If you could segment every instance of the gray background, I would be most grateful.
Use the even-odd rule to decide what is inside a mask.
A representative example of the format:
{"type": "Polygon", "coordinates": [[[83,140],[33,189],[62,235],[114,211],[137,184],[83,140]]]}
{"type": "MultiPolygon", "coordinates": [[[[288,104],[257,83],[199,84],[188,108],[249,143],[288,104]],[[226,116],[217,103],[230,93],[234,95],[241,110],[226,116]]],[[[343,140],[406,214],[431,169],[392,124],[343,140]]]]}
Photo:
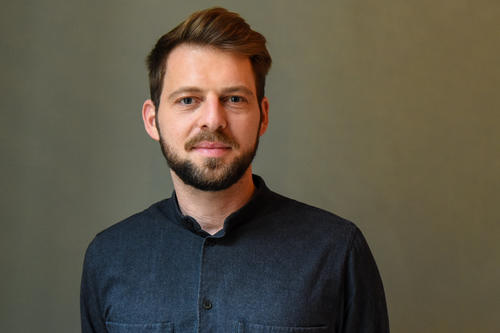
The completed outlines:
{"type": "Polygon", "coordinates": [[[500,307],[500,215],[498,205],[500,198],[500,96],[500,5],[497,0],[259,1],[2,1],[0,16],[1,52],[1,235],[0,332],[79,332],[79,287],[82,259],[87,244],[98,231],[171,194],[172,185],[158,146],[144,132],[140,116],[141,104],[148,94],[144,58],[157,38],[193,11],[218,4],[241,13],[255,29],[267,36],[274,64],[269,77],[267,94],[271,101],[270,124],[254,166],[273,190],[334,212],[356,222],[367,237],[384,280],[393,332],[498,332],[500,307]]]}

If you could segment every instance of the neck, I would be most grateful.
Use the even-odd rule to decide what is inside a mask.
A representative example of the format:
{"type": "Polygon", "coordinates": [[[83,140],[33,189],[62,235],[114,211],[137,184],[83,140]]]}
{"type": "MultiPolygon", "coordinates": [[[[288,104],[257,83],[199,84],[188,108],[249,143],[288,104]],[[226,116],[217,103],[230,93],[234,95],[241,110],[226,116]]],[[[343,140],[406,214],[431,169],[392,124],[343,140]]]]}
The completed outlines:
{"type": "Polygon", "coordinates": [[[203,230],[212,235],[222,229],[225,219],[232,213],[244,206],[252,197],[255,187],[253,183],[251,166],[241,178],[241,179],[230,187],[224,190],[212,192],[213,191],[202,191],[186,184],[171,170],[171,174],[179,206],[182,213],[192,217],[198,222],[203,230]]]}

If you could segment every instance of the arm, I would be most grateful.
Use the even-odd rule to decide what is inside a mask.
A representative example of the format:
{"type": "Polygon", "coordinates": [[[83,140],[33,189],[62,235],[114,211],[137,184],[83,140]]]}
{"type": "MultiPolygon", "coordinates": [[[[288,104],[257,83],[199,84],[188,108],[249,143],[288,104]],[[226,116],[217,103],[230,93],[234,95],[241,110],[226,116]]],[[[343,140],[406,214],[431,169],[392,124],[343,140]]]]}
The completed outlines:
{"type": "Polygon", "coordinates": [[[93,251],[93,242],[92,242],[86,252],[83,268],[81,283],[80,301],[81,323],[82,333],[105,333],[107,332],[101,310],[98,294],[98,290],[94,264],[95,264],[95,257],[93,251]]]}
{"type": "Polygon", "coordinates": [[[345,272],[344,305],[344,310],[341,328],[341,332],[346,333],[389,333],[389,325],[386,302],[382,282],[374,259],[371,253],[367,243],[361,232],[356,228],[346,261],[345,272]]]}

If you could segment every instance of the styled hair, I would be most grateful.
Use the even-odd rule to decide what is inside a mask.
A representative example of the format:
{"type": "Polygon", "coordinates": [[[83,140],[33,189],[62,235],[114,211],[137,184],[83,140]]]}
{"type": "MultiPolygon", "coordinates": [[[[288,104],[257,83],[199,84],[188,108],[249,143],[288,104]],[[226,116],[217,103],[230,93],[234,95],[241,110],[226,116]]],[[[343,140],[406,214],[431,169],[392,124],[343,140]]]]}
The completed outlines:
{"type": "Polygon", "coordinates": [[[150,95],[155,107],[159,108],[161,94],[163,87],[163,82],[166,71],[166,64],[168,56],[173,49],[181,44],[190,44],[214,47],[221,50],[235,53],[249,57],[255,78],[257,98],[260,105],[265,93],[265,80],[272,63],[271,57],[266,47],[266,40],[264,36],[250,28],[243,18],[238,14],[219,7],[215,7],[199,11],[194,13],[172,30],[161,37],[147,57],[147,65],[149,72],[150,95]]]}

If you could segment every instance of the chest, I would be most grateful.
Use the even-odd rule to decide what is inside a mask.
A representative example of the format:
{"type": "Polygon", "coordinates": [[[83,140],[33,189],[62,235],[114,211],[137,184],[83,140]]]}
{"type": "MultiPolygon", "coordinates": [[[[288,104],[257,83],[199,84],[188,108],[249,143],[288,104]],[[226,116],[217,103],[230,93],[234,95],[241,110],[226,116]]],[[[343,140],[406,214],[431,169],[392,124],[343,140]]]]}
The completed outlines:
{"type": "MultiPolygon", "coordinates": [[[[293,242],[283,242],[278,246],[265,240],[231,241],[203,239],[193,243],[176,243],[175,248],[167,244],[152,244],[152,249],[141,253],[129,254],[129,258],[116,258],[122,262],[105,280],[107,284],[103,294],[105,317],[111,332],[129,332],[123,329],[129,325],[141,325],[148,328],[143,332],[168,332],[170,327],[178,332],[332,332],[342,301],[342,282],[341,271],[337,269],[331,251],[326,248],[305,248],[293,242]]],[[[136,326],[134,332],[140,332],[136,326]]]]}

